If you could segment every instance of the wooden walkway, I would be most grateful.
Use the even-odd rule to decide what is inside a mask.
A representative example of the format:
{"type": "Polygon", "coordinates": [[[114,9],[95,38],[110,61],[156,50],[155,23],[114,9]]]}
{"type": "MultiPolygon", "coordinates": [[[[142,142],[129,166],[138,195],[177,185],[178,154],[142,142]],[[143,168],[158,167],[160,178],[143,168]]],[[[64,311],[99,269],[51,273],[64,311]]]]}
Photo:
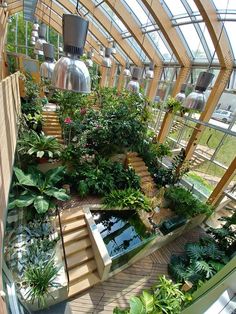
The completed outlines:
{"type": "Polygon", "coordinates": [[[140,293],[144,289],[149,289],[156,281],[159,275],[168,275],[167,266],[172,254],[177,254],[183,252],[185,243],[197,241],[205,233],[202,229],[198,227],[181,236],[166,246],[129,267],[103,283],[100,283],[84,293],[79,295],[68,301],[67,308],[69,307],[71,313],[76,314],[112,314],[115,307],[118,306],[123,308],[127,307],[130,297],[140,293]]]}

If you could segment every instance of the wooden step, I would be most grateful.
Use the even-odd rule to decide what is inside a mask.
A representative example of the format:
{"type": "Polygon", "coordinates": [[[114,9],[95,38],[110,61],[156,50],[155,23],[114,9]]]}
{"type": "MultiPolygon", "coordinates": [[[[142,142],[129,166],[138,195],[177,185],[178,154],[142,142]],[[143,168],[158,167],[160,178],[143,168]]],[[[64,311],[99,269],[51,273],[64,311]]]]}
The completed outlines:
{"type": "Polygon", "coordinates": [[[71,297],[93,286],[100,281],[97,271],[94,272],[80,278],[78,281],[74,282],[69,285],[69,289],[68,296],[71,297]]]}
{"type": "Polygon", "coordinates": [[[140,157],[136,156],[132,157],[127,157],[128,164],[130,161],[130,163],[135,162],[143,161],[144,160],[140,157]]]}
{"type": "Polygon", "coordinates": [[[58,123],[58,125],[45,125],[43,126],[44,130],[55,131],[60,131],[61,133],[62,129],[61,127],[58,123]]]}
{"type": "Polygon", "coordinates": [[[91,247],[85,249],[68,256],[67,259],[67,263],[68,269],[70,269],[83,263],[93,258],[94,258],[94,256],[93,251],[91,247]]]}
{"type": "Polygon", "coordinates": [[[136,171],[138,175],[140,172],[148,171],[148,167],[144,165],[140,166],[133,166],[132,164],[132,167],[135,171],[135,173],[136,171]]]}
{"type": "Polygon", "coordinates": [[[85,228],[79,228],[78,230],[74,230],[70,233],[68,233],[64,235],[63,236],[64,242],[66,245],[66,243],[81,239],[85,237],[89,237],[87,236],[89,235],[87,227],[83,227],[85,228]]]}
{"type": "Polygon", "coordinates": [[[65,234],[74,230],[76,230],[80,228],[82,228],[86,226],[86,222],[84,218],[82,218],[76,221],[69,222],[63,223],[63,228],[62,230],[64,236],[65,234]]]}
{"type": "Polygon", "coordinates": [[[72,220],[77,220],[84,217],[84,215],[85,215],[83,210],[82,209],[78,207],[74,207],[74,208],[67,209],[63,211],[60,215],[61,215],[61,220],[63,223],[65,222],[74,221],[72,220]]]}
{"type": "Polygon", "coordinates": [[[138,155],[138,153],[136,152],[128,152],[127,154],[127,158],[133,157],[137,157],[138,155]]]}
{"type": "Polygon", "coordinates": [[[88,237],[80,240],[78,240],[73,242],[65,243],[65,248],[66,256],[68,256],[75,253],[85,249],[91,247],[91,242],[89,238],[88,237]]]}
{"type": "Polygon", "coordinates": [[[146,177],[151,178],[152,178],[149,172],[147,171],[149,170],[147,170],[138,172],[135,171],[137,175],[141,177],[142,178],[146,177]]]}
{"type": "Polygon", "coordinates": [[[97,269],[97,267],[96,263],[94,259],[91,260],[86,262],[73,268],[69,270],[69,277],[70,283],[76,280],[77,280],[82,277],[91,273],[97,269]]]}
{"type": "Polygon", "coordinates": [[[147,183],[153,183],[154,182],[152,177],[150,175],[148,176],[141,177],[140,181],[141,185],[147,183]]]}
{"type": "Polygon", "coordinates": [[[134,168],[138,167],[142,167],[142,166],[146,167],[145,163],[143,162],[145,161],[133,161],[130,163],[128,164],[134,168]]]}
{"type": "Polygon", "coordinates": [[[61,130],[58,131],[54,130],[48,130],[44,128],[43,127],[43,131],[45,134],[49,134],[49,135],[54,137],[60,135],[61,138],[61,130]]]}

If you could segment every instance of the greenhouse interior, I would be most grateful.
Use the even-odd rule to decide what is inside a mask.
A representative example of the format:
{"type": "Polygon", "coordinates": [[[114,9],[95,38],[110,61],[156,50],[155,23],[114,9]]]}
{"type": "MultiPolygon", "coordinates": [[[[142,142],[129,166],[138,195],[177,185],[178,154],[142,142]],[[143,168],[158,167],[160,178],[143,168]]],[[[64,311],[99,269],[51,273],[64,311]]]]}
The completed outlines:
{"type": "Polygon", "coordinates": [[[7,314],[110,314],[236,314],[236,0],[0,0],[0,281],[0,314],[7,314]]]}

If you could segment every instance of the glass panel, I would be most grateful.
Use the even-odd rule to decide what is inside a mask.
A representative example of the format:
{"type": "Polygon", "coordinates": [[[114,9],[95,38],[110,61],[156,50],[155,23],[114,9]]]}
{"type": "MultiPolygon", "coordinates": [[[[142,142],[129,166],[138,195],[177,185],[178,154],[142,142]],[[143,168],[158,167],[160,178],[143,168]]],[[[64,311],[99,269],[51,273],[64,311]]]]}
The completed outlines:
{"type": "Polygon", "coordinates": [[[228,4],[228,9],[231,10],[236,10],[236,1],[234,0],[225,1],[219,0],[213,0],[213,2],[218,10],[225,10],[227,7],[228,4]]]}
{"type": "Polygon", "coordinates": [[[172,15],[176,16],[175,15],[185,14],[186,12],[186,10],[181,1],[182,0],[175,0],[173,4],[173,0],[165,0],[165,2],[169,9],[172,14],[172,15]]]}
{"type": "Polygon", "coordinates": [[[185,38],[186,41],[192,53],[193,57],[196,61],[202,61],[202,59],[203,59],[207,60],[205,52],[195,28],[194,25],[189,24],[187,25],[183,25],[179,26],[180,29],[185,38]]]}
{"type": "Polygon", "coordinates": [[[191,10],[195,13],[199,13],[199,11],[194,1],[195,0],[186,0],[186,1],[191,8],[191,10]]]}
{"type": "Polygon", "coordinates": [[[217,62],[218,60],[218,58],[216,52],[215,54],[214,54],[215,51],[215,49],[211,38],[205,23],[199,23],[198,25],[200,26],[203,33],[203,36],[207,44],[209,51],[210,49],[211,57],[213,56],[213,53],[214,55],[214,61],[217,62]]]}
{"type": "Polygon", "coordinates": [[[151,22],[149,15],[147,15],[141,6],[138,2],[137,0],[122,0],[128,7],[128,8],[133,14],[137,21],[141,24],[152,24],[152,20],[151,22]]]}
{"type": "Polygon", "coordinates": [[[113,24],[116,25],[119,30],[119,31],[123,32],[127,32],[128,31],[124,24],[123,23],[118,17],[111,9],[106,3],[102,3],[99,7],[102,9],[103,13],[105,13],[109,18],[110,19],[111,19],[113,24]]]}
{"type": "Polygon", "coordinates": [[[165,61],[169,61],[171,58],[172,53],[170,47],[169,49],[169,45],[167,49],[167,44],[163,42],[163,41],[160,35],[160,32],[156,31],[148,34],[149,37],[158,51],[159,51],[162,57],[165,61]]]}
{"type": "Polygon", "coordinates": [[[229,166],[235,157],[236,155],[236,137],[230,136],[228,135],[223,138],[222,142],[221,142],[215,157],[214,160],[226,166],[227,167],[229,166]]]}
{"type": "Polygon", "coordinates": [[[228,37],[229,37],[229,39],[231,46],[234,56],[235,60],[236,58],[236,42],[235,31],[236,23],[234,22],[225,22],[224,25],[226,29],[228,37]]]}

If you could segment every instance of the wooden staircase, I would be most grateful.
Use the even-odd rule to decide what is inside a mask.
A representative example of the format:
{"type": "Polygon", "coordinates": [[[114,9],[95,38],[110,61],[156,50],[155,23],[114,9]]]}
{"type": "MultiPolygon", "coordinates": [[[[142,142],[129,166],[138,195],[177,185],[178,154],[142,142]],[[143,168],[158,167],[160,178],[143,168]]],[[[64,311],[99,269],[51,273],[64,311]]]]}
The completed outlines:
{"type": "Polygon", "coordinates": [[[66,261],[68,269],[69,281],[68,285],[69,285],[68,297],[73,296],[91,287],[100,281],[100,279],[97,271],[97,267],[92,248],[92,246],[87,227],[84,213],[82,209],[78,207],[66,209],[60,214],[62,229],[62,234],[64,242],[66,261]]]}
{"type": "Polygon", "coordinates": [[[193,170],[197,168],[203,164],[203,163],[207,161],[206,159],[196,154],[193,154],[193,156],[191,160],[190,161],[190,169],[193,170]]]}
{"type": "Polygon", "coordinates": [[[141,180],[141,188],[144,194],[149,197],[153,197],[156,195],[157,191],[156,185],[151,175],[148,170],[148,168],[145,164],[142,158],[138,156],[139,155],[135,152],[128,152],[126,158],[127,165],[131,166],[134,170],[137,175],[140,176],[141,180]]]}
{"type": "Polygon", "coordinates": [[[47,135],[52,136],[58,139],[59,143],[63,143],[62,132],[62,131],[58,116],[56,111],[43,111],[43,132],[47,135]]]}

